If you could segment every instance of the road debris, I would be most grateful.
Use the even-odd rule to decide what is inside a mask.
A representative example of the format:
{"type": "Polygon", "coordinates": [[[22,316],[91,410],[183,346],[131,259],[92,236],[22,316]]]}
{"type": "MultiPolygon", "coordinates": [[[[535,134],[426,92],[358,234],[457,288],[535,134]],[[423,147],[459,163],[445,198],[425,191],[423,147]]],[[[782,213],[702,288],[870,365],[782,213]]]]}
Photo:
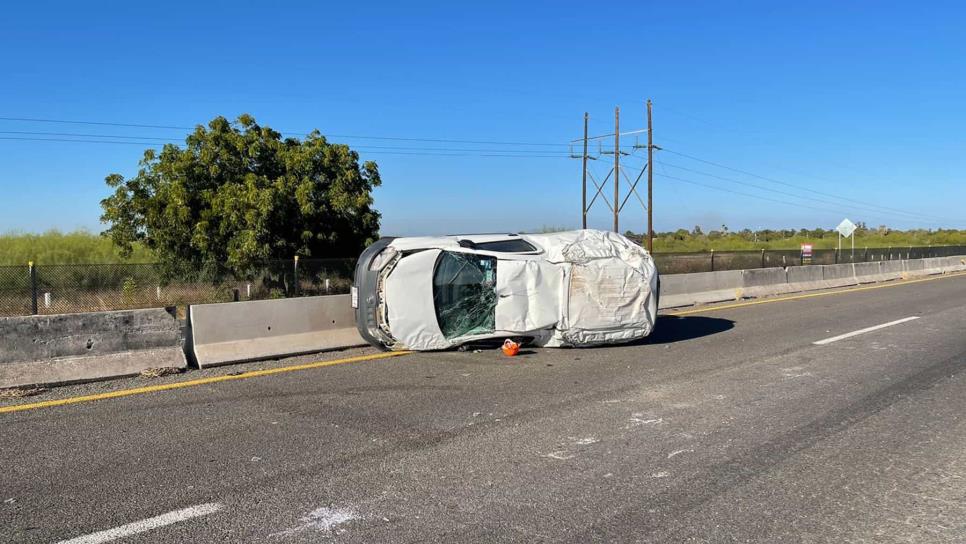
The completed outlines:
{"type": "Polygon", "coordinates": [[[516,356],[519,352],[520,348],[520,344],[508,338],[504,342],[501,349],[504,355],[511,357],[516,356]]]}
{"type": "Polygon", "coordinates": [[[141,377],[156,378],[183,373],[184,369],[173,367],[160,367],[158,368],[149,368],[141,371],[140,373],[141,377]]]}
{"type": "Polygon", "coordinates": [[[33,396],[47,392],[49,388],[38,386],[34,387],[19,387],[4,389],[0,389],[0,398],[21,398],[33,396]]]}
{"type": "Polygon", "coordinates": [[[301,525],[279,532],[269,535],[270,537],[283,536],[289,536],[309,530],[313,530],[327,535],[344,533],[340,526],[350,522],[362,518],[354,510],[347,508],[339,508],[321,507],[311,512],[306,516],[300,518],[301,525]]]}

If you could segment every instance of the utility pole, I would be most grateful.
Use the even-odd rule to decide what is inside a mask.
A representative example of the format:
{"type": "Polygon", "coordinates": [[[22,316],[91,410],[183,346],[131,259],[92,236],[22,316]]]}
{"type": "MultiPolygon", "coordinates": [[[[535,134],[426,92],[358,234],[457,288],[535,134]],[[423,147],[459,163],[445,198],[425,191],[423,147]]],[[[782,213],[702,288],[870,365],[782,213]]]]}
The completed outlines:
{"type": "Polygon", "coordinates": [[[619,106],[615,108],[615,128],[614,169],[613,173],[614,177],[614,203],[613,210],[614,216],[613,229],[615,233],[619,233],[619,213],[620,209],[619,190],[620,180],[619,176],[620,164],[620,109],[619,106]]]}
{"type": "Polygon", "coordinates": [[[653,253],[653,216],[652,212],[653,204],[653,174],[654,170],[653,163],[653,151],[654,147],[653,142],[652,117],[652,104],[649,98],[646,103],[647,113],[647,132],[648,144],[647,151],[648,155],[647,159],[648,181],[647,214],[647,252],[653,253]]]}
{"type": "Polygon", "coordinates": [[[583,148],[582,161],[583,165],[582,182],[582,228],[587,229],[587,201],[586,197],[587,191],[587,187],[586,183],[587,179],[588,153],[588,132],[589,114],[585,111],[584,120],[584,127],[583,148]]]}

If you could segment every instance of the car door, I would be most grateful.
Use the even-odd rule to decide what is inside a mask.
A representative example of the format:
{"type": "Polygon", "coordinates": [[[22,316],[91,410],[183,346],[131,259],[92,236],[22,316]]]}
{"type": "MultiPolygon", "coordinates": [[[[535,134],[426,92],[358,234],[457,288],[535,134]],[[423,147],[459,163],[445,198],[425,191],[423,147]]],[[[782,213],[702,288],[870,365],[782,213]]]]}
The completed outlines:
{"type": "Polygon", "coordinates": [[[502,259],[497,261],[497,267],[495,328],[500,331],[506,331],[520,334],[550,328],[556,325],[560,319],[564,284],[564,268],[539,259],[502,259]]]}

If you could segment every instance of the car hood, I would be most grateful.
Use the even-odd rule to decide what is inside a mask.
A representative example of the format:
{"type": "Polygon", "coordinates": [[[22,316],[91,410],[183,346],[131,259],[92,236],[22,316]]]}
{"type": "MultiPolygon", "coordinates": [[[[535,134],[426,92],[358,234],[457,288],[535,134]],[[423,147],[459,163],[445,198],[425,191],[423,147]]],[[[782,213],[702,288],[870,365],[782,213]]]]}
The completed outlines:
{"type": "Polygon", "coordinates": [[[432,350],[449,348],[453,344],[445,338],[438,325],[433,302],[433,283],[432,272],[441,250],[433,249],[419,252],[402,257],[388,275],[385,281],[383,294],[386,306],[386,315],[391,333],[397,343],[393,346],[394,350],[432,350]]]}

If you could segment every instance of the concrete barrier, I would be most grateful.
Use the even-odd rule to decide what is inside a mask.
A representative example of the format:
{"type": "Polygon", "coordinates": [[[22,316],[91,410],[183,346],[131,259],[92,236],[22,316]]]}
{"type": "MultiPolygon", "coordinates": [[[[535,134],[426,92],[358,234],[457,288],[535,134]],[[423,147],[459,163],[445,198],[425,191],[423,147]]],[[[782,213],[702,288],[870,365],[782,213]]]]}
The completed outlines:
{"type": "Polygon", "coordinates": [[[737,299],[741,297],[742,279],[742,271],[738,270],[730,271],[706,272],[661,276],[661,291],[660,302],[661,308],[666,308],[699,304],[703,304],[737,299]]]}
{"type": "Polygon", "coordinates": [[[787,269],[788,292],[797,292],[815,289],[817,285],[824,286],[824,266],[794,266],[787,269]]]}
{"type": "Polygon", "coordinates": [[[902,261],[904,269],[903,272],[903,278],[918,275],[922,275],[924,272],[924,259],[916,259],[914,260],[904,260],[902,261]]]}
{"type": "Polygon", "coordinates": [[[750,269],[742,271],[742,279],[744,288],[764,286],[770,286],[787,282],[787,273],[785,268],[778,267],[774,268],[750,269]]]}
{"type": "Polygon", "coordinates": [[[947,272],[951,272],[966,271],[966,257],[946,257],[945,260],[944,268],[947,272]]]}
{"type": "Polygon", "coordinates": [[[879,262],[862,262],[853,264],[854,273],[857,283],[872,283],[880,280],[881,269],[879,262]]]}
{"type": "Polygon", "coordinates": [[[787,281],[790,283],[796,283],[819,282],[824,280],[824,266],[794,266],[787,269],[787,281]]]}
{"type": "Polygon", "coordinates": [[[742,277],[743,285],[741,293],[742,298],[753,298],[771,295],[782,294],[790,291],[790,287],[787,280],[787,272],[785,268],[772,268],[752,269],[742,270],[742,277]]]}
{"type": "Polygon", "coordinates": [[[944,267],[946,263],[946,258],[927,258],[923,259],[923,273],[931,275],[934,274],[942,274],[944,271],[944,267]]]}
{"type": "Polygon", "coordinates": [[[189,317],[191,345],[190,352],[199,368],[218,365],[275,358],[366,345],[357,332],[349,295],[335,295],[271,300],[195,305],[190,306],[189,317]]]}
{"type": "Polygon", "coordinates": [[[145,309],[107,312],[0,318],[0,388],[5,388],[30,385],[79,382],[134,375],[149,368],[170,367],[185,368],[186,362],[182,346],[182,332],[180,323],[172,314],[163,309],[145,309]]]}
{"type": "Polygon", "coordinates": [[[903,261],[883,261],[879,263],[880,267],[880,274],[883,280],[891,280],[901,278],[903,271],[903,261]]]}
{"type": "Polygon", "coordinates": [[[857,285],[863,283],[887,281],[919,275],[966,271],[966,257],[946,257],[900,261],[880,261],[849,264],[801,266],[690,274],[666,275],[661,277],[662,287],[660,305],[661,309],[745,298],[749,298],[795,292],[857,285]]]}
{"type": "Polygon", "coordinates": [[[855,276],[855,270],[853,264],[838,264],[834,265],[823,265],[823,287],[829,288],[855,285],[859,284],[855,276]]]}

